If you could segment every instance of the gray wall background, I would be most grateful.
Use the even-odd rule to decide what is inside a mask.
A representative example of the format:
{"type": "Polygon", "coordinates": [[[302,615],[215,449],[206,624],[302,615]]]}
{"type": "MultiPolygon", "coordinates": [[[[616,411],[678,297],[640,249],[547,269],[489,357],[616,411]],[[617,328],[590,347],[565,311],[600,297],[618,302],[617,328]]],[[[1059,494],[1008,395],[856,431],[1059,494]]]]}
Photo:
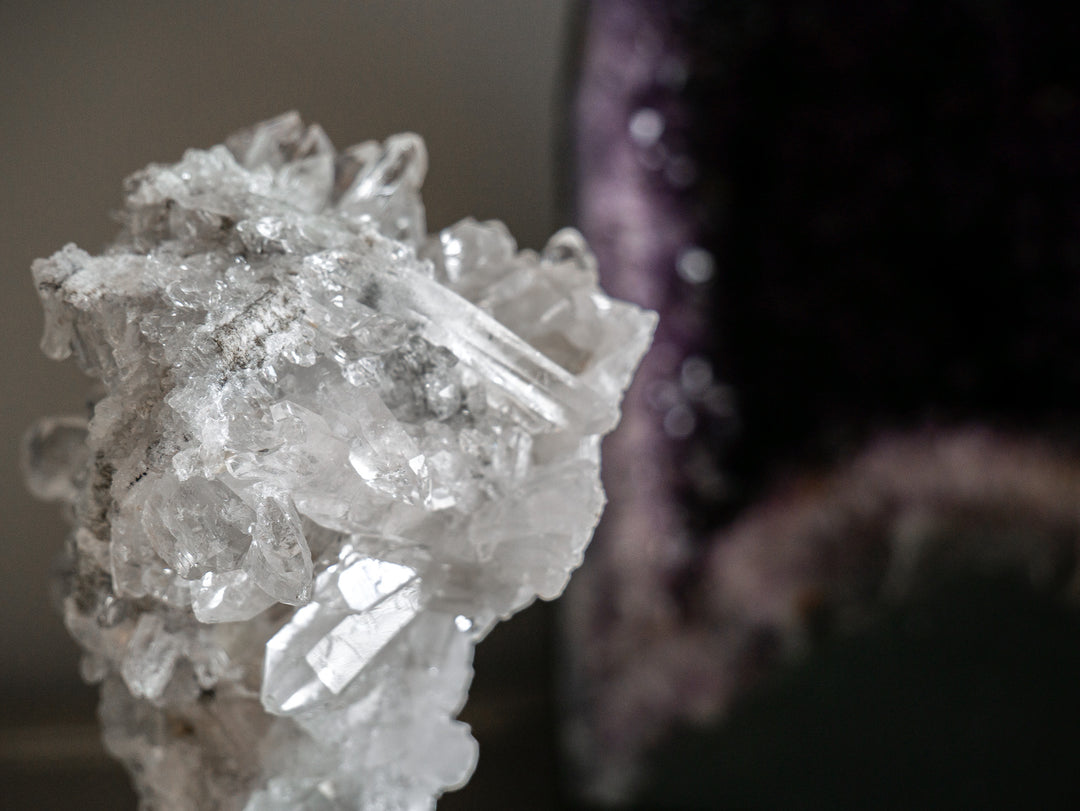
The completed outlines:
{"type": "Polygon", "coordinates": [[[42,319],[29,274],[30,263],[72,241],[93,252],[109,241],[115,229],[108,213],[119,206],[121,179],[150,161],[174,162],[186,147],[216,144],[232,130],[290,109],[321,123],[338,146],[413,129],[426,138],[431,160],[425,195],[432,230],[468,215],[505,220],[523,247],[538,247],[561,222],[553,215],[565,37],[573,8],[570,0],[415,0],[164,2],[0,0],[0,303],[4,343],[0,361],[0,488],[4,518],[0,549],[0,687],[9,696],[77,689],[76,652],[47,598],[48,569],[66,531],[55,505],[35,503],[23,488],[16,464],[19,436],[38,415],[80,411],[87,382],[72,365],[48,362],[38,351],[42,319]]]}

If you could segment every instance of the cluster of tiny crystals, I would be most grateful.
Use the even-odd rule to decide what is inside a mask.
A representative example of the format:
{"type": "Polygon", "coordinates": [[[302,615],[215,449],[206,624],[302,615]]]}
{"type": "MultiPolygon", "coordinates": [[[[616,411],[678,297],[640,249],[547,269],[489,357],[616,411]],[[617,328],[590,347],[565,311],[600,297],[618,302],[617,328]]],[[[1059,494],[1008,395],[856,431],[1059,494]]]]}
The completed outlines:
{"type": "Polygon", "coordinates": [[[130,771],[147,809],[430,809],[441,792],[468,780],[478,752],[468,727],[455,719],[468,691],[473,647],[496,623],[539,597],[555,598],[579,562],[603,507],[598,442],[618,421],[620,398],[652,336],[656,316],[600,292],[593,257],[577,231],[559,231],[541,252],[519,250],[502,223],[468,220],[428,235],[419,190],[427,166],[423,141],[409,133],[336,151],[322,130],[290,113],[231,136],[221,147],[188,151],[176,165],[153,165],[127,179],[120,237],[98,257],[70,245],[32,268],[47,319],[42,349],[54,360],[71,356],[97,384],[91,417],[48,417],[33,427],[24,442],[25,475],[34,494],[63,502],[72,525],[57,579],[66,625],[83,650],[82,675],[100,685],[105,744],[130,771]]]}

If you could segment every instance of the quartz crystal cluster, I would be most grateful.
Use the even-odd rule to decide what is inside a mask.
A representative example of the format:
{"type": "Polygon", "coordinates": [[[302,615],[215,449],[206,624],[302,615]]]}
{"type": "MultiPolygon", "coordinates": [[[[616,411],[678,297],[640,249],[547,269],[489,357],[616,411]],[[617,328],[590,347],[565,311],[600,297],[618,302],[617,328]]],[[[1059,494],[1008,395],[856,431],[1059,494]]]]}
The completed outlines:
{"type": "Polygon", "coordinates": [[[64,502],[72,523],[58,580],[66,624],[83,649],[83,677],[101,685],[105,742],[132,773],[146,809],[421,809],[470,776],[477,745],[456,715],[468,691],[473,646],[497,622],[535,599],[557,597],[580,560],[604,504],[599,479],[599,439],[617,423],[620,398],[651,338],[656,316],[600,292],[593,257],[576,231],[559,231],[540,253],[518,249],[502,223],[466,220],[429,236],[419,192],[427,160],[422,140],[409,133],[336,151],[322,130],[289,113],[232,136],[221,147],[188,151],[176,165],[152,165],[126,181],[121,234],[100,257],[70,245],[32,269],[47,317],[43,349],[54,360],[71,356],[99,383],[91,418],[45,418],[30,431],[24,446],[28,482],[36,495],[64,502]]]}

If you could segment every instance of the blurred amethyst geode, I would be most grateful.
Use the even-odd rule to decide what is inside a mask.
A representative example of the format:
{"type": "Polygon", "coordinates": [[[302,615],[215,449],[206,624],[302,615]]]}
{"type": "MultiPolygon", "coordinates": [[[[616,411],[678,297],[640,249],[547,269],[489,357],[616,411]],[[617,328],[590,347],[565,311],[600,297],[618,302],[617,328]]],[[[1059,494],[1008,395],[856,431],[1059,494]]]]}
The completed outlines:
{"type": "MultiPolygon", "coordinates": [[[[623,426],[604,448],[610,507],[570,594],[575,710],[571,739],[587,792],[610,803],[638,796],[650,761],[683,723],[719,733],[738,696],[813,638],[827,638],[940,578],[1006,570],[1040,591],[1075,600],[1075,513],[1080,367],[1073,358],[1080,336],[1076,211],[1080,210],[1080,79],[1073,54],[1078,14],[1058,4],[946,2],[930,10],[904,3],[861,8],[833,0],[802,3],[593,0],[585,6],[574,111],[578,222],[595,250],[606,289],[662,314],[655,342],[625,400],[623,426]]],[[[887,802],[913,807],[926,803],[896,799],[894,763],[880,761],[887,802]]],[[[655,790],[681,788],[679,774],[657,770],[655,790]]],[[[780,784],[768,754],[755,767],[765,783],[780,784]]],[[[736,804],[786,808],[792,802],[742,799],[736,804]]],[[[882,803],[862,798],[822,806],[874,807],[882,803]]]]}

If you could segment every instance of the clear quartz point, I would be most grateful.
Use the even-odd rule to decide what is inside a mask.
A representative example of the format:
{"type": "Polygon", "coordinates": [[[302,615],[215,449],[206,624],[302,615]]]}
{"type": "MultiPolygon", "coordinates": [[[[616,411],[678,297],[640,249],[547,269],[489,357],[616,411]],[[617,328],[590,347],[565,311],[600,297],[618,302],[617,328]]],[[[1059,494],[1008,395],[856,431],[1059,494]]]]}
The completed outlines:
{"type": "Polygon", "coordinates": [[[466,220],[429,236],[419,190],[428,166],[423,140],[409,133],[337,151],[321,128],[291,112],[233,135],[221,146],[186,152],[177,164],[149,166],[126,181],[121,234],[99,257],[70,245],[32,267],[47,319],[42,348],[51,359],[71,358],[101,383],[92,418],[44,418],[27,434],[21,454],[26,480],[35,496],[62,502],[73,526],[60,581],[67,626],[84,650],[83,673],[101,686],[106,745],[130,770],[145,807],[248,809],[430,808],[439,794],[468,780],[478,749],[466,726],[455,720],[469,687],[473,647],[496,622],[538,598],[556,598],[580,559],[600,514],[599,437],[616,425],[623,392],[654,331],[656,315],[608,298],[597,286],[595,260],[578,232],[564,229],[540,253],[519,249],[502,223],[466,220]]]}

